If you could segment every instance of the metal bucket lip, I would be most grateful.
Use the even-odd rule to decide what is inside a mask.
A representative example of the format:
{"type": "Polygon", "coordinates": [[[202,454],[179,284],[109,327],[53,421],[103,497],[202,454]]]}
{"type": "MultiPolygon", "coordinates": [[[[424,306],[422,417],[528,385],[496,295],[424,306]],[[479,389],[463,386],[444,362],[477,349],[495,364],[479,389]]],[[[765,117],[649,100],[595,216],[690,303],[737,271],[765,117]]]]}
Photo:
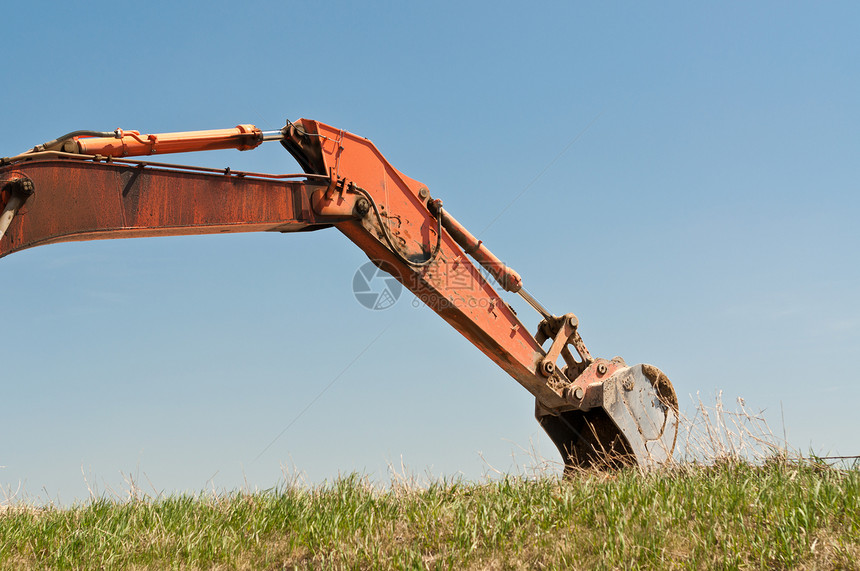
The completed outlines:
{"type": "Polygon", "coordinates": [[[653,365],[639,364],[617,370],[603,382],[603,405],[587,411],[569,410],[553,415],[538,405],[536,412],[538,420],[560,452],[565,462],[565,473],[578,467],[619,467],[625,465],[635,465],[646,471],[670,463],[677,440],[678,424],[678,400],[672,384],[664,373],[653,365]]]}

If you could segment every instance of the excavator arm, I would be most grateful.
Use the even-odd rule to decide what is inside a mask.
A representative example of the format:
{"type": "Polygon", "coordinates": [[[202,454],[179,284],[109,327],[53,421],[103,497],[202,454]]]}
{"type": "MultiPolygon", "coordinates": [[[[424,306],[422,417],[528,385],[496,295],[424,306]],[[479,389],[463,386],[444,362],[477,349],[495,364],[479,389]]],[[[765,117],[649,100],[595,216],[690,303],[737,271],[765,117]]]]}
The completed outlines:
{"type": "Polygon", "coordinates": [[[427,187],[397,171],[368,139],[304,118],[277,131],[262,131],[250,124],[222,130],[146,135],[133,131],[71,133],[16,156],[0,160],[0,257],[34,246],[60,242],[114,238],[263,231],[296,232],[335,227],[360,248],[380,268],[394,277],[531,393],[536,399],[536,418],[560,451],[567,470],[597,464],[636,464],[645,469],[670,461],[677,432],[677,398],[669,380],[652,365],[627,366],[619,357],[609,360],[591,357],[580,335],[575,314],[553,315],[525,291],[521,276],[502,262],[447,211],[427,187]],[[249,150],[266,141],[279,141],[300,165],[304,173],[277,175],[176,165],[128,157],[229,148],[249,150]],[[528,330],[491,282],[504,290],[521,295],[542,316],[535,335],[528,330]]]}

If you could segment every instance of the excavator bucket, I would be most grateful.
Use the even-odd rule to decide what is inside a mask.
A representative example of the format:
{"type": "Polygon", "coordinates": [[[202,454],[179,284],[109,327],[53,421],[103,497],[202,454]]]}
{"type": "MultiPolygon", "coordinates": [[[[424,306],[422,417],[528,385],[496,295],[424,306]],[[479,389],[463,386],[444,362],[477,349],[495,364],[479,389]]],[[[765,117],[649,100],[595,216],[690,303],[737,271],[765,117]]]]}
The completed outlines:
{"type": "Polygon", "coordinates": [[[616,468],[626,465],[634,465],[644,470],[656,468],[671,461],[678,430],[678,400],[672,384],[662,372],[652,365],[642,364],[618,369],[603,381],[588,385],[588,406],[551,415],[539,403],[536,408],[536,417],[565,460],[565,473],[569,474],[577,468],[600,467],[616,468]]]}

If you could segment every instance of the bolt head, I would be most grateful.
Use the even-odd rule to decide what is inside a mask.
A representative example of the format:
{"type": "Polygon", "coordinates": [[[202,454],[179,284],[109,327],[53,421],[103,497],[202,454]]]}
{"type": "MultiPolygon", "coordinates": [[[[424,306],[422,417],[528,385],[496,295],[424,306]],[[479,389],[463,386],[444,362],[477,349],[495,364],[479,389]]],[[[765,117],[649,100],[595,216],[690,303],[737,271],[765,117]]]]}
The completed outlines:
{"type": "Polygon", "coordinates": [[[541,369],[545,376],[550,376],[555,370],[555,364],[552,362],[547,360],[542,363],[541,369]]]}
{"type": "Polygon", "coordinates": [[[597,373],[601,375],[605,374],[607,371],[607,366],[603,363],[599,363],[597,366],[597,373]]]}
{"type": "Polygon", "coordinates": [[[578,325],[578,319],[574,316],[570,316],[568,319],[568,323],[570,327],[576,328],[578,325]]]}
{"type": "Polygon", "coordinates": [[[573,392],[573,396],[577,399],[580,400],[584,397],[584,390],[580,387],[576,387],[573,392]]]}
{"type": "Polygon", "coordinates": [[[419,197],[423,200],[428,198],[429,196],[429,190],[425,187],[423,187],[419,189],[419,194],[418,192],[419,197]]]}
{"type": "Polygon", "coordinates": [[[367,200],[362,198],[356,202],[355,209],[358,214],[363,217],[369,212],[370,206],[367,200]]]}

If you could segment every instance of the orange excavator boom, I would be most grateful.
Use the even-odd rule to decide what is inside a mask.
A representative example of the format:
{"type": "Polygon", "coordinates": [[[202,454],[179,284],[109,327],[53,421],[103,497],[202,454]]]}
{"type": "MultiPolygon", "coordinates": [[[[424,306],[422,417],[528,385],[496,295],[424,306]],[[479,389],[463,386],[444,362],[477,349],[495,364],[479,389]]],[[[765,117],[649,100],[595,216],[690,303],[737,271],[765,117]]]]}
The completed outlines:
{"type": "Polygon", "coordinates": [[[536,418],[560,451],[567,469],[597,463],[636,464],[645,469],[670,461],[677,432],[677,396],[665,375],[652,365],[627,366],[621,359],[592,358],[579,333],[579,322],[574,314],[553,315],[524,289],[522,276],[506,265],[450,214],[426,186],[396,170],[369,140],[316,121],[303,119],[275,131],[263,131],[250,124],[231,129],[145,135],[132,131],[71,133],[16,156],[0,160],[0,257],[34,246],[59,242],[111,238],[261,231],[294,232],[335,227],[360,248],[380,268],[389,273],[530,392],[536,399],[536,418]],[[266,141],[279,141],[305,172],[280,175],[213,169],[136,160],[128,157],[229,148],[248,150],[266,141]],[[541,316],[533,335],[490,282],[490,277],[504,290],[521,295],[541,316]]]}

